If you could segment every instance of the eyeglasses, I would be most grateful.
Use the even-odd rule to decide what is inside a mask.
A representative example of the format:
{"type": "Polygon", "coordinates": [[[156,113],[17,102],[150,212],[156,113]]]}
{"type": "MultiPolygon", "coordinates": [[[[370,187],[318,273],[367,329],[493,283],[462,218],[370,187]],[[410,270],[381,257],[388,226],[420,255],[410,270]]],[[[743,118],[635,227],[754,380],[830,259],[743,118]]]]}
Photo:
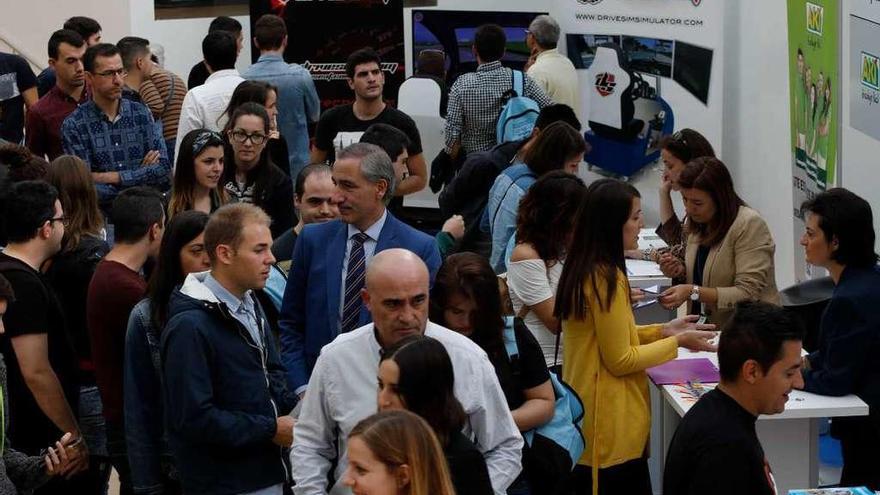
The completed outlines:
{"type": "Polygon", "coordinates": [[[231,132],[231,137],[236,143],[243,144],[249,139],[253,145],[261,145],[267,140],[268,136],[261,133],[257,133],[249,134],[243,131],[236,130],[231,132]]]}
{"type": "Polygon", "coordinates": [[[69,225],[69,217],[65,217],[61,216],[63,217],[51,218],[46,220],[50,223],[50,224],[54,222],[60,222],[64,227],[68,227],[69,225]]]}
{"type": "Polygon", "coordinates": [[[114,70],[109,70],[97,73],[94,73],[94,75],[104,77],[109,77],[113,78],[117,77],[121,77],[123,78],[127,76],[128,72],[124,69],[118,69],[114,70]]]}

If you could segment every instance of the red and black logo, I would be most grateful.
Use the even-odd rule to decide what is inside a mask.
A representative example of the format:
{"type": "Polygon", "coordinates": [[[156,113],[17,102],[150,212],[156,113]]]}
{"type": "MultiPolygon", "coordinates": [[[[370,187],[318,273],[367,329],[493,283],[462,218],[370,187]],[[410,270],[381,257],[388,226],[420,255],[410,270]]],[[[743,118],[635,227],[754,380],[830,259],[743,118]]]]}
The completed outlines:
{"type": "Polygon", "coordinates": [[[600,95],[604,97],[613,94],[616,86],[617,85],[614,74],[609,73],[605,72],[597,75],[596,78],[595,86],[600,95]]]}

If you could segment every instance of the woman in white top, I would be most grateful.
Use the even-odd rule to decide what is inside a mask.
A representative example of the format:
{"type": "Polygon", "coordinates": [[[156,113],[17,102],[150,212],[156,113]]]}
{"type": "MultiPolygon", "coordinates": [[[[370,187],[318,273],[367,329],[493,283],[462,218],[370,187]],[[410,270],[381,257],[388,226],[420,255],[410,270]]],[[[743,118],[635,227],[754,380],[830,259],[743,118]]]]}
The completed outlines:
{"type": "Polygon", "coordinates": [[[559,331],[559,322],[553,315],[556,289],[562,270],[566,250],[573,227],[573,220],[586,190],[585,184],[576,176],[563,171],[554,171],[540,178],[527,192],[523,198],[518,209],[515,242],[508,264],[507,281],[510,297],[515,314],[521,317],[540,345],[548,368],[560,364],[562,353],[561,346],[557,351],[557,335],[559,331]]]}

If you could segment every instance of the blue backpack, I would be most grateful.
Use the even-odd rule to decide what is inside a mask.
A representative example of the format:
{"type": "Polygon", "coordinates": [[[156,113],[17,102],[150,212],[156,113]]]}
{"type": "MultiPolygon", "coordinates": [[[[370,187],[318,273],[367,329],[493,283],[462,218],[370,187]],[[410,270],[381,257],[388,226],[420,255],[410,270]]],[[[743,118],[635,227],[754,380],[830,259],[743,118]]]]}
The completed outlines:
{"type": "Polygon", "coordinates": [[[502,97],[507,99],[503,106],[496,125],[496,135],[497,143],[501,143],[522,140],[528,138],[531,134],[540,111],[539,105],[532,99],[524,96],[524,77],[523,72],[512,70],[512,89],[506,92],[502,97]]]}
{"type": "MultiPolygon", "coordinates": [[[[554,415],[549,422],[532,430],[523,433],[523,438],[532,450],[540,446],[541,452],[533,452],[531,456],[534,460],[530,467],[532,472],[528,473],[530,478],[541,477],[542,481],[539,486],[547,486],[555,479],[561,479],[575,467],[586,446],[582,431],[582,426],[585,412],[580,398],[572,388],[557,377],[554,372],[550,372],[550,379],[554,390],[555,398],[554,415]],[[563,457],[566,465],[560,465],[563,457]],[[554,463],[554,459],[560,461],[554,463]]],[[[506,351],[512,363],[516,363],[519,354],[515,336],[514,325],[525,325],[521,318],[507,316],[503,337],[506,351]]]]}

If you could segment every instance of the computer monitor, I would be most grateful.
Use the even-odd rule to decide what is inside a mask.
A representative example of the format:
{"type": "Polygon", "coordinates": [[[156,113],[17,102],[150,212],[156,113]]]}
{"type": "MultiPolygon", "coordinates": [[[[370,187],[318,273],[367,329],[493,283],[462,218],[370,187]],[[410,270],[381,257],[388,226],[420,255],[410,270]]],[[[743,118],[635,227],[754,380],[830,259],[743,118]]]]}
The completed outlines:
{"type": "Polygon", "coordinates": [[[619,35],[572,34],[566,34],[566,41],[568,57],[572,62],[576,69],[589,69],[595,57],[596,47],[608,43],[614,44],[619,46],[621,38],[619,35]]]}
{"type": "Polygon", "coordinates": [[[675,41],[673,79],[679,84],[705,104],[708,104],[708,100],[712,68],[713,50],[680,41],[675,41]]]}
{"type": "Polygon", "coordinates": [[[673,52],[674,42],[670,40],[643,37],[623,36],[621,44],[624,51],[627,55],[631,70],[637,71],[648,74],[652,74],[664,77],[672,77],[673,52]]]}
{"type": "Polygon", "coordinates": [[[420,52],[426,49],[443,51],[446,55],[447,83],[451,85],[459,74],[474,71],[478,65],[472,51],[474,36],[477,28],[484,24],[494,23],[502,27],[507,38],[506,51],[502,61],[505,66],[520,70],[524,68],[529,56],[529,52],[526,42],[526,31],[532,20],[543,12],[499,12],[432,10],[412,10],[413,60],[416,61],[420,52]]]}

